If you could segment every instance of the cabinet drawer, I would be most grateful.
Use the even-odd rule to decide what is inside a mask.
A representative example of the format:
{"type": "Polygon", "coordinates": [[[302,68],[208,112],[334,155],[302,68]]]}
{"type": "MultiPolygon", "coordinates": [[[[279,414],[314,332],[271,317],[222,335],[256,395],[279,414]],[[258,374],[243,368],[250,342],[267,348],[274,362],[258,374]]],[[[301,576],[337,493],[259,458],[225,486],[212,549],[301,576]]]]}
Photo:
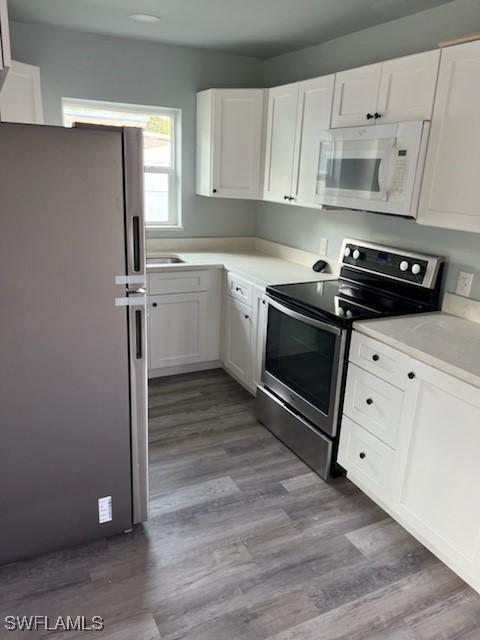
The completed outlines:
{"type": "Polygon", "coordinates": [[[232,273],[228,273],[228,287],[230,295],[235,298],[239,300],[250,307],[252,306],[253,292],[253,285],[242,278],[239,277],[232,273]]]}
{"type": "Polygon", "coordinates": [[[403,391],[389,384],[377,377],[350,363],[348,370],[344,409],[345,414],[394,449],[396,441],[403,397],[403,391]]]}
{"type": "Polygon", "coordinates": [[[183,271],[175,271],[160,273],[153,273],[148,275],[148,285],[150,295],[174,294],[198,292],[207,290],[208,286],[208,271],[183,271]]]}
{"type": "Polygon", "coordinates": [[[352,337],[349,360],[360,367],[369,371],[380,378],[397,387],[404,389],[408,379],[409,363],[409,357],[406,355],[380,342],[355,331],[354,330],[352,337]]]}
{"type": "Polygon", "coordinates": [[[392,474],[394,451],[374,436],[344,415],[342,422],[338,458],[338,462],[346,469],[348,478],[363,489],[370,493],[373,498],[377,497],[381,500],[386,502],[391,498],[392,474]]]}

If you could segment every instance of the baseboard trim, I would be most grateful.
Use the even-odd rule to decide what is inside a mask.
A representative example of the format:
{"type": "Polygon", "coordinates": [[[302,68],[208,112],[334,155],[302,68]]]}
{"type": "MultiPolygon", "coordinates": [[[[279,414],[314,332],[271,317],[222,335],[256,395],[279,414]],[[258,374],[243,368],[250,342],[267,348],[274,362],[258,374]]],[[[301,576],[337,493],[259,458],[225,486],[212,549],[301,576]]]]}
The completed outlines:
{"type": "Polygon", "coordinates": [[[148,374],[148,379],[151,379],[183,374],[219,368],[223,368],[222,362],[218,360],[206,362],[182,365],[171,367],[167,367],[159,369],[149,369],[148,374]]]}

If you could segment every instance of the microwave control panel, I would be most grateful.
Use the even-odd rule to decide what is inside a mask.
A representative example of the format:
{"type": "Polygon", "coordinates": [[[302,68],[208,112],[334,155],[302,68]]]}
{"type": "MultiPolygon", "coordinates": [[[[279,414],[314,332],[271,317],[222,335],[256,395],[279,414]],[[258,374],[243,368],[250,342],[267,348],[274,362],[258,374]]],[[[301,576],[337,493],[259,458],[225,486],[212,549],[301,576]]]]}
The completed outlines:
{"type": "Polygon", "coordinates": [[[408,150],[405,148],[399,148],[396,156],[389,192],[389,199],[394,200],[401,199],[404,191],[406,180],[408,176],[408,150]]]}

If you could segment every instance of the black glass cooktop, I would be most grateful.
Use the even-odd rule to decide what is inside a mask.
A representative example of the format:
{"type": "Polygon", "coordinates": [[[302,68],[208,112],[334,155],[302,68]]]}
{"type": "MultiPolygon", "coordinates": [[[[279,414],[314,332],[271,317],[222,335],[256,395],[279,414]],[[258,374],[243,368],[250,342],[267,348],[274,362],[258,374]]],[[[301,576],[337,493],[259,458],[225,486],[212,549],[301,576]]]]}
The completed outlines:
{"type": "Polygon", "coordinates": [[[356,320],[393,315],[399,315],[430,310],[428,306],[405,299],[398,296],[393,296],[381,291],[339,279],[330,281],[280,285],[275,285],[267,288],[267,292],[272,298],[318,316],[324,316],[335,323],[347,326],[356,320]]]}

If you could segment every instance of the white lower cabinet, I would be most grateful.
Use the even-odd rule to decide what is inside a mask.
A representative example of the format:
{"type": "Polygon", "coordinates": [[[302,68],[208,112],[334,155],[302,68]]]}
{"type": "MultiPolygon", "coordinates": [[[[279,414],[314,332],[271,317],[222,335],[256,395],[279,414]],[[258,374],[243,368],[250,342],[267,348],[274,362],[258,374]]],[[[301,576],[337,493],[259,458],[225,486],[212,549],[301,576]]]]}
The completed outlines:
{"type": "Polygon", "coordinates": [[[342,439],[338,457],[339,463],[348,470],[348,476],[351,481],[357,484],[363,489],[375,495],[384,502],[391,498],[391,473],[394,451],[366,430],[345,416],[342,422],[342,439]]]}
{"type": "Polygon", "coordinates": [[[260,383],[263,364],[264,345],[266,329],[266,307],[263,289],[245,280],[233,273],[228,273],[225,292],[224,337],[223,360],[224,367],[231,375],[251,392],[256,394],[256,387],[260,383]]]}
{"type": "Polygon", "coordinates": [[[455,378],[422,363],[411,362],[415,376],[405,393],[396,459],[395,478],[396,512],[406,521],[445,559],[451,559],[457,566],[465,569],[476,583],[476,588],[480,589],[480,510],[476,502],[480,486],[480,390],[455,378]]]}
{"type": "Polygon", "coordinates": [[[244,384],[248,386],[250,378],[250,374],[252,359],[251,347],[252,333],[252,312],[251,308],[233,298],[228,296],[226,304],[225,344],[224,359],[224,366],[229,371],[240,381],[244,384]]]}
{"type": "Polygon", "coordinates": [[[208,359],[207,344],[208,313],[207,308],[207,292],[151,296],[150,300],[149,323],[150,347],[150,369],[156,369],[206,361],[208,359]]]}
{"type": "Polygon", "coordinates": [[[221,291],[222,271],[213,269],[200,271],[166,271],[162,273],[153,273],[148,276],[149,299],[148,312],[148,332],[149,376],[154,377],[185,372],[210,366],[219,366],[220,354],[221,308],[221,291]]]}
{"type": "MultiPolygon", "coordinates": [[[[452,376],[398,352],[398,361],[408,365],[404,385],[399,385],[397,372],[392,372],[391,378],[384,372],[381,379],[351,363],[349,367],[338,458],[348,477],[386,510],[434,553],[478,591],[480,591],[480,512],[475,502],[480,484],[480,467],[478,463],[480,447],[480,390],[452,376]],[[387,412],[381,419],[368,413],[370,406],[362,402],[363,396],[372,396],[377,393],[387,412]]],[[[377,342],[356,332],[354,342],[357,354],[363,343],[371,349],[377,342]]],[[[373,352],[381,354],[385,345],[379,342],[373,352]]]]}

